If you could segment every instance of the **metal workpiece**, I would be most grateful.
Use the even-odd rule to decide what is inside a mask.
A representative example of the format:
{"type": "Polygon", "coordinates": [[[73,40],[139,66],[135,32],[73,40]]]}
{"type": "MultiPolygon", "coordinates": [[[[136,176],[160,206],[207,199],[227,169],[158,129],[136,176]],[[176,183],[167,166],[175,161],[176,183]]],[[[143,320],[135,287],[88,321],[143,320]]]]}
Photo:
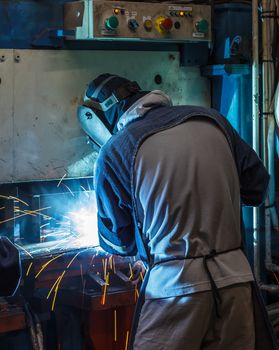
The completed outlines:
{"type": "Polygon", "coordinates": [[[68,39],[83,40],[121,40],[136,41],[140,40],[147,41],[178,42],[198,42],[203,41],[210,42],[212,38],[211,31],[211,7],[208,5],[179,4],[115,1],[86,0],[84,1],[72,2],[64,4],[64,28],[67,30],[75,30],[75,34],[68,39]]]}

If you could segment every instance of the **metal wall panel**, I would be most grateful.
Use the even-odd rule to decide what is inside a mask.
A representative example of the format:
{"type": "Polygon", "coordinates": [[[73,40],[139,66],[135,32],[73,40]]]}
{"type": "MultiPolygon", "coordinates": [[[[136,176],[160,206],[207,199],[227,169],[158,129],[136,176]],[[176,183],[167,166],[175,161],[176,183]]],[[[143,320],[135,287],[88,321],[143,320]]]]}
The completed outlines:
{"type": "MultiPolygon", "coordinates": [[[[9,94],[0,97],[1,121],[12,120],[14,115],[14,130],[11,134],[11,124],[6,131],[1,128],[0,135],[1,139],[9,137],[10,145],[4,153],[8,170],[0,173],[0,182],[50,179],[61,178],[65,173],[69,177],[92,175],[94,160],[96,156],[85,142],[85,136],[77,121],[76,114],[76,108],[87,83],[98,74],[105,72],[116,73],[138,81],[142,88],[149,90],[154,89],[161,89],[171,96],[175,104],[197,104],[209,106],[210,102],[210,92],[207,78],[200,78],[199,67],[179,67],[179,54],[175,52],[85,51],[27,50],[6,50],[7,55],[14,57],[11,67],[5,73],[9,82],[9,94]],[[156,84],[153,78],[157,75],[161,75],[162,81],[161,85],[156,84]],[[7,103],[12,97],[14,102],[7,103]]],[[[6,60],[5,66],[9,64],[6,60]]]]}
{"type": "Polygon", "coordinates": [[[10,50],[0,50],[0,170],[0,178],[1,182],[10,182],[13,178],[13,135],[13,126],[14,122],[13,115],[13,85],[14,77],[13,52],[10,50]]]}

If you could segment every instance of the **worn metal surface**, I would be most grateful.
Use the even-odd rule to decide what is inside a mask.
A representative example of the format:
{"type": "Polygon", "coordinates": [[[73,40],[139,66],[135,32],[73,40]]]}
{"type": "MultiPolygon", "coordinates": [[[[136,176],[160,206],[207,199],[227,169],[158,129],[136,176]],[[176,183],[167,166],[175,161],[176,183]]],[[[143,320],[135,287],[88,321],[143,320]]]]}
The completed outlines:
{"type": "Polygon", "coordinates": [[[98,74],[106,72],[119,74],[138,81],[142,88],[147,90],[162,89],[172,97],[175,104],[197,104],[209,106],[210,102],[210,93],[208,79],[200,77],[199,67],[179,67],[179,54],[175,52],[76,51],[34,50],[0,50],[0,59],[2,55],[9,58],[0,63],[2,81],[0,99],[0,138],[1,142],[0,155],[1,168],[0,177],[0,182],[5,182],[61,178],[65,174],[69,177],[92,175],[94,161],[96,156],[85,142],[85,136],[79,126],[76,116],[76,109],[87,83],[98,74]],[[161,75],[162,84],[156,84],[154,78],[161,75]]]}
{"type": "Polygon", "coordinates": [[[10,181],[13,177],[13,155],[13,109],[13,79],[14,75],[13,68],[13,52],[8,50],[1,50],[0,55],[0,169],[1,167],[0,176],[1,182],[6,182],[10,181]]]}

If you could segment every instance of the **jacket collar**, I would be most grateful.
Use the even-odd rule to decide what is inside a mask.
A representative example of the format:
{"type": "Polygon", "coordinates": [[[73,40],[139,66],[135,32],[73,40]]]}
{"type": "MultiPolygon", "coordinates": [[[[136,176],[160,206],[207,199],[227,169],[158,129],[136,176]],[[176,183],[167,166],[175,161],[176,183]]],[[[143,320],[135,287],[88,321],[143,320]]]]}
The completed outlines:
{"type": "Polygon", "coordinates": [[[127,124],[136,119],[142,117],[150,110],[156,107],[165,106],[171,106],[172,104],[170,97],[160,90],[155,90],[145,95],[134,103],[120,118],[117,124],[117,129],[122,130],[127,124]]]}

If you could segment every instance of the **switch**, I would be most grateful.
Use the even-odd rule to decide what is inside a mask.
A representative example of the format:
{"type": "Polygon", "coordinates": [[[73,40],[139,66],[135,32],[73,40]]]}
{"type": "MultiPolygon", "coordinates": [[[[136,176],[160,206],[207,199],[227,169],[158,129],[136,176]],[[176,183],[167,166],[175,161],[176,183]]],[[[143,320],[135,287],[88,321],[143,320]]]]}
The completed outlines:
{"type": "Polygon", "coordinates": [[[137,23],[136,19],[129,19],[128,24],[128,28],[132,31],[136,31],[136,30],[139,26],[138,21],[137,23]]]}
{"type": "Polygon", "coordinates": [[[109,31],[113,31],[116,30],[119,24],[118,18],[116,16],[112,16],[108,18],[105,21],[105,25],[106,29],[111,30],[109,31]]]}
{"type": "Polygon", "coordinates": [[[161,21],[160,26],[162,30],[167,32],[170,31],[173,25],[173,23],[171,19],[167,17],[168,18],[165,18],[161,21]]]}
{"type": "Polygon", "coordinates": [[[209,29],[209,24],[207,20],[203,19],[199,20],[201,21],[196,22],[196,25],[195,25],[198,32],[207,34],[209,29]]]}
{"type": "Polygon", "coordinates": [[[181,25],[180,26],[180,22],[176,21],[174,24],[175,29],[180,29],[181,25]]]}
{"type": "Polygon", "coordinates": [[[146,31],[151,31],[153,26],[152,21],[149,19],[148,19],[144,21],[144,27],[146,31]]]}

